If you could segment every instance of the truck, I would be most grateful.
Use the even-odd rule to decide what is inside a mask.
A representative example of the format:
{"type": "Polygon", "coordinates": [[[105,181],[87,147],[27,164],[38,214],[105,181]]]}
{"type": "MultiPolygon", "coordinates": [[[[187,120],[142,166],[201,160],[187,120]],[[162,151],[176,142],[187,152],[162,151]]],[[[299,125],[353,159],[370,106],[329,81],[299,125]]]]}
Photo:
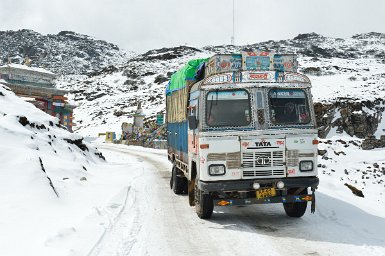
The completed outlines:
{"type": "Polygon", "coordinates": [[[318,187],[319,181],[317,170],[318,140],[315,116],[312,100],[311,83],[308,77],[298,72],[298,62],[295,54],[280,54],[272,52],[255,50],[231,54],[217,54],[209,58],[191,60],[182,68],[173,74],[166,90],[166,116],[168,149],[168,158],[172,165],[170,186],[175,194],[188,194],[189,206],[194,206],[198,217],[202,219],[212,218],[214,207],[221,207],[260,204],[281,203],[287,216],[300,218],[305,214],[308,202],[311,203],[311,212],[315,213],[315,191],[318,187]]]}

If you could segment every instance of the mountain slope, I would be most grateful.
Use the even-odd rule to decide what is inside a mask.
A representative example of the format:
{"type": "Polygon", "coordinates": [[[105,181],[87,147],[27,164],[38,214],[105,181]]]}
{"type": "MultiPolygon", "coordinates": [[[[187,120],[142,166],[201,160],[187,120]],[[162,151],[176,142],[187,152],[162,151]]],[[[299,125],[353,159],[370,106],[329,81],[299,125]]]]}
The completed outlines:
{"type": "MultiPolygon", "coordinates": [[[[319,120],[320,125],[331,126],[332,121],[340,126],[335,129],[349,131],[349,125],[332,119],[337,116],[344,102],[358,102],[357,106],[349,112],[363,111],[362,119],[376,119],[370,125],[375,126],[374,131],[383,126],[381,117],[383,109],[381,98],[385,98],[385,58],[385,34],[373,33],[357,35],[347,39],[329,38],[313,33],[299,35],[293,39],[277,41],[269,41],[251,45],[241,46],[208,46],[200,49],[184,46],[152,50],[146,53],[135,56],[129,60],[127,64],[118,68],[114,67],[80,77],[68,76],[58,81],[58,86],[71,91],[70,96],[79,106],[75,111],[75,119],[78,124],[77,131],[83,134],[93,135],[106,130],[112,130],[119,131],[121,122],[129,121],[139,99],[143,103],[145,112],[149,117],[153,117],[157,111],[164,110],[164,89],[172,73],[185,64],[189,59],[207,57],[211,56],[216,53],[230,53],[256,49],[271,50],[279,52],[297,52],[299,56],[300,72],[307,74],[313,83],[313,91],[314,101],[328,105],[329,120],[324,124],[320,124],[326,120],[319,120]]],[[[359,135],[356,131],[350,134],[361,136],[365,136],[369,131],[359,135]]],[[[327,113],[320,112],[321,117],[327,113]]]]}
{"type": "Polygon", "coordinates": [[[22,63],[25,57],[29,57],[32,61],[32,66],[45,68],[57,74],[65,75],[72,74],[82,74],[98,70],[113,64],[118,65],[125,63],[133,53],[121,51],[117,46],[102,40],[97,40],[88,36],[69,31],[63,31],[55,35],[43,35],[31,30],[24,29],[17,31],[0,31],[0,65],[7,63],[9,59],[14,63],[22,63]]]}
{"type": "Polygon", "coordinates": [[[165,88],[173,72],[174,72],[186,63],[189,59],[210,56],[210,52],[205,51],[190,47],[181,46],[174,48],[166,48],[150,51],[144,54],[135,56],[125,65],[119,68],[105,70],[100,72],[96,72],[87,76],[73,76],[67,77],[58,81],[59,88],[70,90],[69,99],[75,102],[79,106],[75,111],[75,117],[77,124],[76,131],[82,134],[93,136],[99,132],[103,132],[108,130],[119,131],[122,122],[127,121],[131,121],[139,100],[148,117],[153,117],[157,112],[165,109],[164,96],[165,88]]]}

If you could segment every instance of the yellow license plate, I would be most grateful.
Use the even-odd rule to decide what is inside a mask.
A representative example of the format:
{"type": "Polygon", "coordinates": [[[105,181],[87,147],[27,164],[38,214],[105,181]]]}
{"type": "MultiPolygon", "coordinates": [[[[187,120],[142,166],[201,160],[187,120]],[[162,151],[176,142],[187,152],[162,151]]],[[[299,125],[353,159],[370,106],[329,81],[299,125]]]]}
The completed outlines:
{"type": "Polygon", "coordinates": [[[275,188],[268,188],[264,189],[260,189],[256,191],[256,195],[257,199],[260,199],[264,198],[276,196],[276,192],[275,188]]]}

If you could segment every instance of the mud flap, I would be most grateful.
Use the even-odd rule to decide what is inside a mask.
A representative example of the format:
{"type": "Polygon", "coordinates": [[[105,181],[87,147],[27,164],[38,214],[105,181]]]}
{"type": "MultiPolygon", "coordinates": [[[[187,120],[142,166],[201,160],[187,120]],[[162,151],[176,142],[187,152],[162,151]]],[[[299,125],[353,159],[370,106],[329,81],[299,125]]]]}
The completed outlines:
{"type": "Polygon", "coordinates": [[[312,195],[311,208],[311,213],[313,213],[314,215],[315,211],[315,206],[316,208],[315,203],[315,195],[314,191],[312,191],[312,195]]]}
{"type": "Polygon", "coordinates": [[[195,179],[194,179],[190,181],[188,181],[188,191],[189,205],[191,206],[195,206],[195,179]]]}

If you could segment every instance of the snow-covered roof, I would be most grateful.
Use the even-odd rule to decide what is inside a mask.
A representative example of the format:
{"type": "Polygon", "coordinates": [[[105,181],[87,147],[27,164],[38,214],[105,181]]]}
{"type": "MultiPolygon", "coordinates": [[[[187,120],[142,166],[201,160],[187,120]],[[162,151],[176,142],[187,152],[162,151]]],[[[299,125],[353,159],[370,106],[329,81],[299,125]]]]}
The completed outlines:
{"type": "Polygon", "coordinates": [[[42,73],[53,75],[55,75],[55,74],[48,70],[42,68],[32,67],[24,65],[11,63],[12,64],[8,64],[1,66],[0,67],[1,68],[9,68],[22,69],[26,70],[31,71],[42,73]]]}

